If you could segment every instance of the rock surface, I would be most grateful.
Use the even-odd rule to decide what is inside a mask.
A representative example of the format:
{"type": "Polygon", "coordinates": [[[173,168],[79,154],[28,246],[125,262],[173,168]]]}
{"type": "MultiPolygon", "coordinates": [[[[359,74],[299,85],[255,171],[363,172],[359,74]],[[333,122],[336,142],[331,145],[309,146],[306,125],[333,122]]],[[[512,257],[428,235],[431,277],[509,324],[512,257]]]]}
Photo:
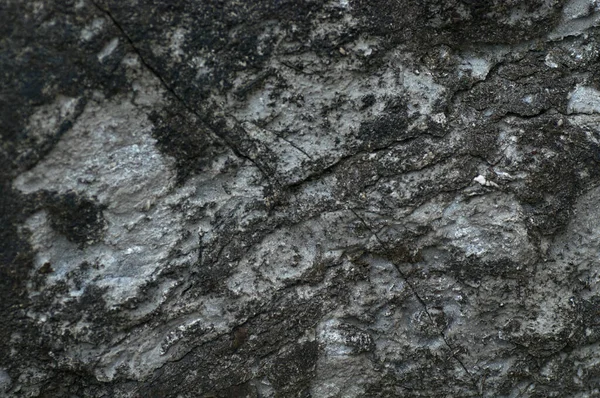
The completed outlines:
{"type": "Polygon", "coordinates": [[[593,0],[224,0],[166,1],[151,0],[0,0],[0,232],[0,397],[591,397],[600,394],[600,86],[600,2],[593,0]]]}

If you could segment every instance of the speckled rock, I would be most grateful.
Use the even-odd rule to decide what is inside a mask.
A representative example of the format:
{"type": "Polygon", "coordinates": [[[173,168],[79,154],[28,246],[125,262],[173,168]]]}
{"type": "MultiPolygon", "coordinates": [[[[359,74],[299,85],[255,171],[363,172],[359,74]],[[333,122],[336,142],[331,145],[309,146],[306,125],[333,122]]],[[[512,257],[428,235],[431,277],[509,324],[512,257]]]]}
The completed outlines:
{"type": "Polygon", "coordinates": [[[600,241],[600,3],[594,0],[426,1],[400,0],[221,0],[167,1],[65,0],[29,1],[0,0],[0,396],[13,397],[506,397],[592,397],[600,395],[600,264],[597,253],[600,241]]]}

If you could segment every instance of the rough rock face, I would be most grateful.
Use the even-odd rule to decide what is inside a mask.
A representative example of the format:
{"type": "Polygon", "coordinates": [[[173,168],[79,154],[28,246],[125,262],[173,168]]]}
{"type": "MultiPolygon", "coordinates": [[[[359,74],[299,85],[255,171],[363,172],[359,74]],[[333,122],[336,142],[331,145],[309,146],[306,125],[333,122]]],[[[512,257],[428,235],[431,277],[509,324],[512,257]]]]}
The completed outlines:
{"type": "Polygon", "coordinates": [[[11,397],[593,397],[600,393],[600,65],[600,2],[593,0],[198,0],[190,1],[126,0],[0,0],[0,319],[0,395],[11,397]]]}

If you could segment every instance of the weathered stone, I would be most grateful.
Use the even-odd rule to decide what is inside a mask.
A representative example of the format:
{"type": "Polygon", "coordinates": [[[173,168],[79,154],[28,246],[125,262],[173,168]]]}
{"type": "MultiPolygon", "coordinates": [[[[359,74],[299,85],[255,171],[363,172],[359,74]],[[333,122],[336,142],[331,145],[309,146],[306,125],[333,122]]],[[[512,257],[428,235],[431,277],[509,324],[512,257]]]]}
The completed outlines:
{"type": "Polygon", "coordinates": [[[0,397],[388,397],[392,396],[589,397],[599,395],[600,315],[599,265],[600,135],[600,5],[590,0],[433,1],[391,0],[280,1],[244,0],[153,1],[79,0],[23,1],[3,0],[0,5],[0,331],[0,397]]]}

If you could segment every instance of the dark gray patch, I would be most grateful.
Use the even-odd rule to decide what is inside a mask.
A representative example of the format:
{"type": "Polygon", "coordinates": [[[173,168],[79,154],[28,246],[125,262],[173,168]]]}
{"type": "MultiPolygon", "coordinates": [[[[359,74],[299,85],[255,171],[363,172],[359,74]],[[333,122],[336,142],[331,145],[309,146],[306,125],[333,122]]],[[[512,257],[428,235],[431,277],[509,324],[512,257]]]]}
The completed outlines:
{"type": "Polygon", "coordinates": [[[50,193],[46,193],[46,208],[48,212],[51,226],[57,231],[62,234],[70,241],[77,244],[81,247],[95,243],[101,239],[105,226],[105,221],[103,217],[102,212],[105,207],[73,191],[70,191],[64,194],[50,193]]]}
{"type": "Polygon", "coordinates": [[[545,9],[546,2],[542,0],[502,0],[480,1],[451,0],[442,2],[435,0],[418,1],[414,0],[353,0],[353,14],[362,20],[364,29],[374,34],[384,37],[389,43],[426,48],[433,45],[445,44],[462,47],[480,43],[518,43],[538,37],[550,32],[560,17],[564,1],[553,2],[549,9],[545,9]],[[523,16],[515,22],[511,22],[514,12],[518,12],[523,16]]]}
{"type": "Polygon", "coordinates": [[[217,154],[226,150],[226,146],[214,139],[209,129],[200,122],[196,117],[180,107],[173,107],[172,109],[166,108],[161,112],[153,111],[148,118],[155,124],[151,134],[157,141],[157,147],[161,152],[174,158],[177,170],[177,180],[180,185],[190,176],[207,168],[212,162],[217,154]]]}

